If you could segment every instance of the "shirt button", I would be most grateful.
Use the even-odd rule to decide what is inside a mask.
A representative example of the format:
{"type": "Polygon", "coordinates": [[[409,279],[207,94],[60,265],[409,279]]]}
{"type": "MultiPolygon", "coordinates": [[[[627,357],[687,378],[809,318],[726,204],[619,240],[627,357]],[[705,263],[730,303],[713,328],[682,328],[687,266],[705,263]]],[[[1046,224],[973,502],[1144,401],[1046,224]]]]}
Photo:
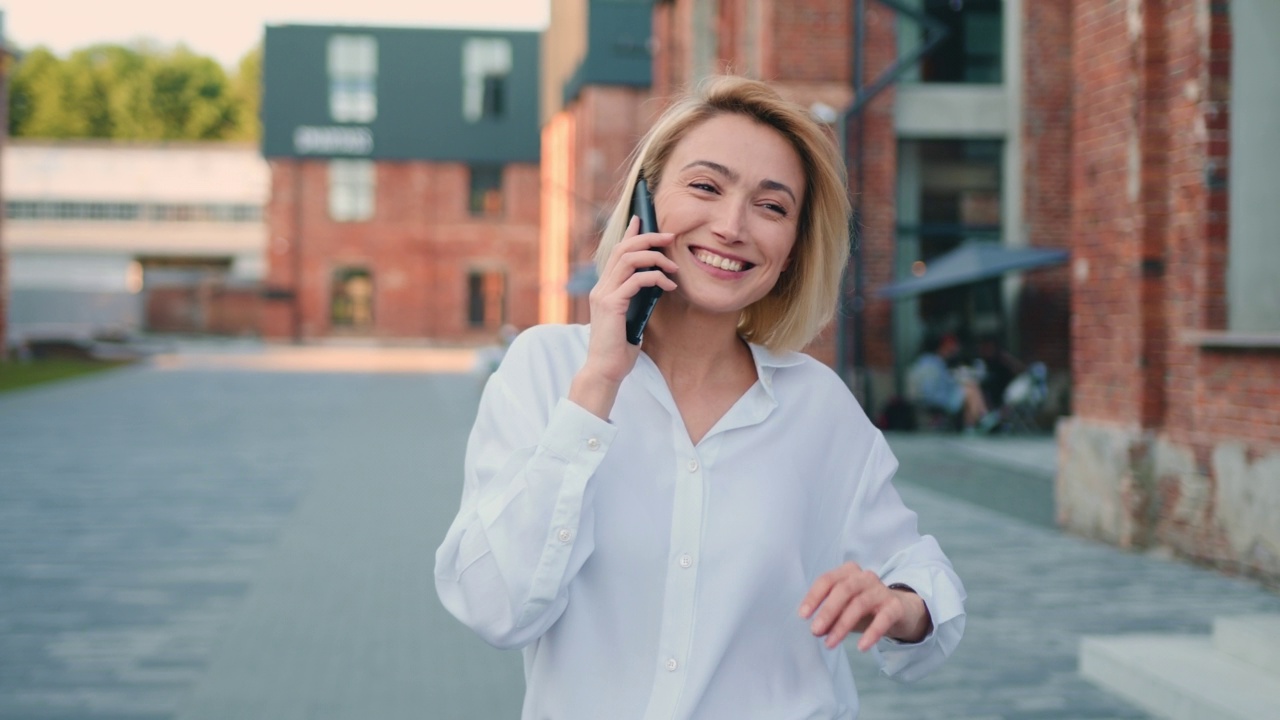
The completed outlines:
{"type": "Polygon", "coordinates": [[[674,658],[669,658],[665,663],[665,667],[668,671],[672,672],[676,671],[678,667],[678,661],[674,658]]]}
{"type": "Polygon", "coordinates": [[[689,569],[693,564],[693,560],[691,556],[687,554],[682,554],[679,559],[678,562],[681,568],[689,569]]]}
{"type": "Polygon", "coordinates": [[[563,528],[558,531],[557,536],[560,542],[564,543],[568,543],[572,538],[572,533],[568,528],[563,528]]]}
{"type": "Polygon", "coordinates": [[[600,446],[600,443],[598,439],[593,437],[587,440],[587,445],[590,450],[598,450],[600,446]]]}
{"type": "Polygon", "coordinates": [[[699,467],[699,464],[697,460],[690,460],[687,465],[688,471],[692,473],[697,471],[699,467]]]}

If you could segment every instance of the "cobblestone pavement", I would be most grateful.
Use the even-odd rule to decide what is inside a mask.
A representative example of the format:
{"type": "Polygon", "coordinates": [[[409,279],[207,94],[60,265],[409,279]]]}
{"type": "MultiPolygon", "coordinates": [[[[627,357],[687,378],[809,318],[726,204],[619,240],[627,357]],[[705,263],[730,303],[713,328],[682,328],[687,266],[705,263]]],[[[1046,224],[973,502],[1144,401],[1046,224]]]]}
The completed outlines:
{"type": "MultiPolygon", "coordinates": [[[[480,384],[471,375],[399,374],[396,362],[375,372],[268,372],[208,363],[136,368],[0,395],[0,717],[6,720],[335,719],[453,718],[482,720],[517,717],[523,682],[519,654],[493,651],[446,615],[436,600],[430,577],[434,550],[456,508],[462,450],[480,384]]],[[[896,437],[902,493],[951,555],[969,589],[969,629],[955,657],[939,673],[908,687],[880,678],[862,656],[854,661],[868,720],[1142,718],[1144,714],[1078,678],[1076,654],[1080,634],[1153,631],[1207,632],[1213,615],[1280,610],[1280,598],[1251,584],[1158,557],[1128,553],[1057,533],[1043,517],[1048,473],[983,461],[979,453],[961,453],[945,439],[896,437]]]]}

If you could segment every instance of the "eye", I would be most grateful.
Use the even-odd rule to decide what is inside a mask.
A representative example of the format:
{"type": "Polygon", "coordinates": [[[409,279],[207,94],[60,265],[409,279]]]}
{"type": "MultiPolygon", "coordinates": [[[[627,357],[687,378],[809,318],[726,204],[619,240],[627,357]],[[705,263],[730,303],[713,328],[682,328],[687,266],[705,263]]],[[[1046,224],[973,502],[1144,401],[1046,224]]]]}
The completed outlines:
{"type": "Polygon", "coordinates": [[[775,213],[781,217],[786,217],[788,214],[787,208],[779,204],[771,202],[766,202],[761,204],[761,206],[775,213]]]}
{"type": "Polygon", "coordinates": [[[719,191],[714,185],[708,182],[699,180],[691,182],[689,186],[702,191],[714,193],[719,191]]]}

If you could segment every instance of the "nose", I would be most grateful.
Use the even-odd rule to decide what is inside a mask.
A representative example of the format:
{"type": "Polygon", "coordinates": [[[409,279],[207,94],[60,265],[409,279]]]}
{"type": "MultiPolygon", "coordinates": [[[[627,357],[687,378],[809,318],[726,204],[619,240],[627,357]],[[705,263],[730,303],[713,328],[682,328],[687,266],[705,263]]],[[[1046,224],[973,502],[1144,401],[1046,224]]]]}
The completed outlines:
{"type": "Polygon", "coordinates": [[[746,220],[748,204],[745,200],[727,198],[724,202],[718,204],[711,231],[726,244],[735,244],[741,242],[746,220]]]}

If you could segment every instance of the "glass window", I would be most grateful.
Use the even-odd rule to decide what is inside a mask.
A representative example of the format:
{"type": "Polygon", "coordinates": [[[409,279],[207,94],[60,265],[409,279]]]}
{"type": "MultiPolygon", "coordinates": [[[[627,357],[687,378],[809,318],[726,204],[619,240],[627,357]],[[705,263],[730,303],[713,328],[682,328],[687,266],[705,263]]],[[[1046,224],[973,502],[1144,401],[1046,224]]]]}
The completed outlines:
{"type": "Polygon", "coordinates": [[[501,215],[503,209],[502,184],[502,166],[488,165],[476,165],[470,167],[470,181],[469,204],[470,213],[474,216],[496,216],[501,215]]]}
{"type": "Polygon", "coordinates": [[[376,82],[377,70],[377,45],[375,37],[364,35],[335,35],[330,37],[328,45],[328,71],[330,82],[330,113],[334,122],[366,123],[373,121],[377,114],[376,82]]]}
{"type": "MultiPolygon", "coordinates": [[[[927,16],[946,25],[949,35],[921,61],[919,76],[923,82],[998,84],[1002,82],[1002,49],[1003,43],[1002,16],[1003,0],[923,0],[923,10],[927,16]]],[[[924,30],[920,29],[920,38],[923,43],[924,30]]]]}
{"type": "Polygon", "coordinates": [[[505,274],[499,270],[473,270],[468,273],[467,284],[467,315],[469,327],[476,329],[486,328],[496,329],[505,322],[505,274]]]}
{"type": "Polygon", "coordinates": [[[336,327],[360,330],[371,328],[373,324],[373,309],[374,287],[372,275],[368,269],[363,267],[342,267],[334,271],[331,293],[331,325],[336,327]]]}
{"type": "MultiPolygon", "coordinates": [[[[924,274],[933,260],[967,243],[983,242],[998,243],[1002,241],[1002,172],[1003,142],[988,140],[900,141],[898,150],[897,239],[895,254],[895,278],[904,279],[924,274]]],[[[919,296],[895,301],[893,311],[895,359],[900,374],[919,352],[921,339],[928,333],[955,333],[965,341],[985,336],[1005,337],[1008,327],[999,279],[932,291],[919,296]]]]}
{"type": "Polygon", "coordinates": [[[463,115],[468,122],[477,122],[486,118],[499,118],[505,113],[507,78],[511,70],[512,56],[510,41],[499,38],[471,38],[466,41],[463,50],[463,115]]]}
{"type": "Polygon", "coordinates": [[[373,217],[375,200],[375,166],[370,160],[332,160],[329,164],[329,210],[331,219],[341,222],[360,221],[367,220],[373,217]]]}

